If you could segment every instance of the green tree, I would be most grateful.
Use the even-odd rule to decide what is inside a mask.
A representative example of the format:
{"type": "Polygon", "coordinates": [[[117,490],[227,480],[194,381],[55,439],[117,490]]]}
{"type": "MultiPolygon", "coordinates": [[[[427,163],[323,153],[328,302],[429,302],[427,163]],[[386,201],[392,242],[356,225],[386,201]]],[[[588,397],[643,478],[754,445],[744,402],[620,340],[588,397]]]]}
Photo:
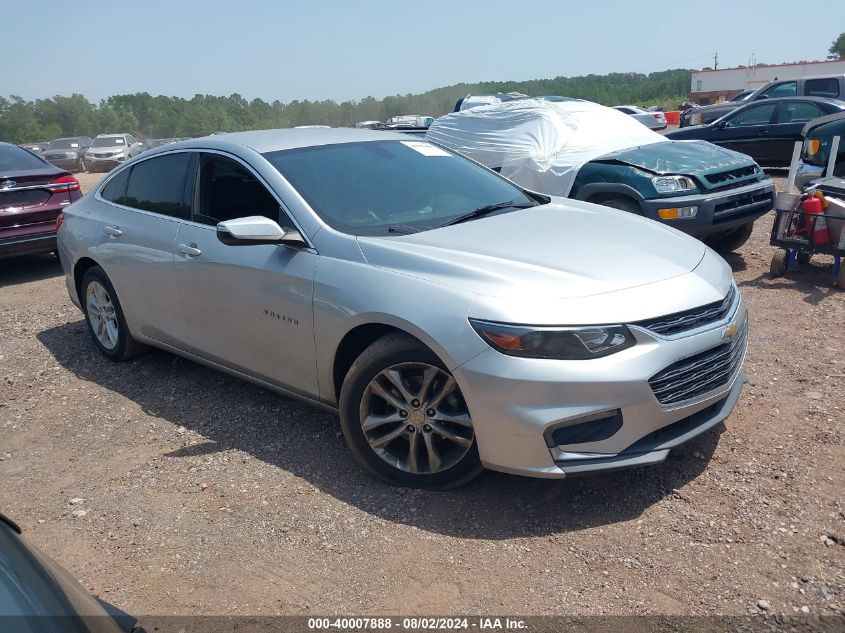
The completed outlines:
{"type": "Polygon", "coordinates": [[[845,33],[841,33],[835,41],[834,41],[829,49],[829,54],[828,59],[837,60],[835,59],[845,58],[845,33]]]}

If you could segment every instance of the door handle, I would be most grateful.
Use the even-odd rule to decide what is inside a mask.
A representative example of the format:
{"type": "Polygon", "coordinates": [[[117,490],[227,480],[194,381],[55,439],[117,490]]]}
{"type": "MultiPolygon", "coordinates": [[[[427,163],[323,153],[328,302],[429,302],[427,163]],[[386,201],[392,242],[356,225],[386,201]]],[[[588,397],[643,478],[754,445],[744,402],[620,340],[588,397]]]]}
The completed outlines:
{"type": "Polygon", "coordinates": [[[106,226],[102,229],[104,233],[111,238],[116,238],[121,236],[122,232],[119,228],[110,226],[106,226]]]}
{"type": "Polygon", "coordinates": [[[194,246],[189,245],[185,244],[178,244],[177,247],[180,253],[190,258],[200,256],[202,253],[202,251],[194,245],[194,246]]]}

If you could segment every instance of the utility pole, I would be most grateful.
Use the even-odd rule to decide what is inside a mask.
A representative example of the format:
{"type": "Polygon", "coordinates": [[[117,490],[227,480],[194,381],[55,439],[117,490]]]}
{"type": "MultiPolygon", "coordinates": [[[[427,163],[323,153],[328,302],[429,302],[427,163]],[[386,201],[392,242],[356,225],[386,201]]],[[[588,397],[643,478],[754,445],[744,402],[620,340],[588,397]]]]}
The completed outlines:
{"type": "Polygon", "coordinates": [[[714,70],[717,70],[718,68],[718,53],[717,51],[714,55],[714,70]]]}

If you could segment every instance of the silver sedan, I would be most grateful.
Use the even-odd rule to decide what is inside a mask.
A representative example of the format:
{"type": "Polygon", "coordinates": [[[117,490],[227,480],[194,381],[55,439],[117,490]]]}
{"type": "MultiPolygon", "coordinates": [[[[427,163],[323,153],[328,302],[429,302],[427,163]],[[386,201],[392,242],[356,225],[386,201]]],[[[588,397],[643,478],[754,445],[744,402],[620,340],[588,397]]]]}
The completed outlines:
{"type": "Polygon", "coordinates": [[[631,105],[624,105],[622,106],[615,106],[612,108],[631,116],[639,121],[651,130],[665,130],[668,124],[665,115],[662,111],[650,111],[631,105]]]}
{"type": "Polygon", "coordinates": [[[471,480],[484,468],[547,478],[661,462],[672,448],[720,423],[731,413],[744,382],[741,366],[746,348],[747,312],[726,263],[704,244],[669,227],[624,212],[525,191],[499,175],[438,146],[402,134],[364,130],[298,129],[236,133],[179,143],[152,150],[122,165],[65,212],[57,237],[70,298],[83,310],[95,345],[114,362],[129,359],[151,345],[339,413],[341,428],[353,455],[368,469],[394,485],[449,488],[471,480]]]}

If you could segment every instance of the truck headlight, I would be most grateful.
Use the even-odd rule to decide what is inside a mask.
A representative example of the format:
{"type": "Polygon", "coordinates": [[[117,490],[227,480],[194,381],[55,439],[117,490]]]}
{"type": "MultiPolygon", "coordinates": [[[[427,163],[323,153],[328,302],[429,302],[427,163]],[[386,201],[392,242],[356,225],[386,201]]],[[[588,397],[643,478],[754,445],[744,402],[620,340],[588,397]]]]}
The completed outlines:
{"type": "Polygon", "coordinates": [[[628,329],[621,325],[566,327],[547,327],[506,324],[470,319],[470,323],[477,333],[496,350],[507,355],[530,358],[569,360],[584,360],[605,357],[635,345],[635,339],[628,329]]]}
{"type": "Polygon", "coordinates": [[[681,193],[696,190],[695,182],[690,178],[686,176],[679,176],[673,175],[671,176],[658,176],[652,178],[653,185],[658,193],[681,193]]]}

